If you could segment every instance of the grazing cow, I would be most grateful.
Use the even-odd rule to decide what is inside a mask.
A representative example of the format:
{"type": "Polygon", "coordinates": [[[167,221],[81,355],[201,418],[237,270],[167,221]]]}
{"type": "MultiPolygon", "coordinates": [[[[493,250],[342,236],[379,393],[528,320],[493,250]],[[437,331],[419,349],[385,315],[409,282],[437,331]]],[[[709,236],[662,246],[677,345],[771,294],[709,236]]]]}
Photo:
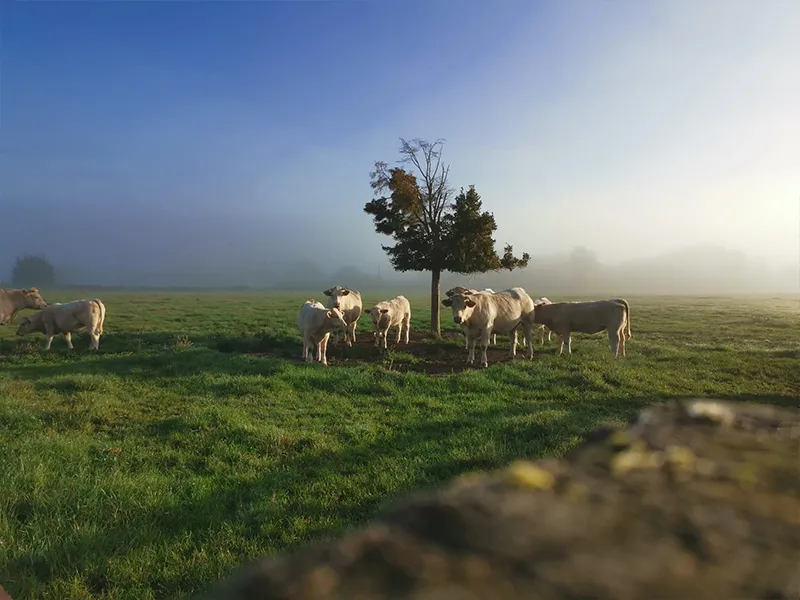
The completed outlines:
{"type": "Polygon", "coordinates": [[[534,316],[534,323],[545,325],[559,336],[559,354],[563,353],[564,342],[566,341],[567,353],[571,354],[571,332],[594,334],[607,330],[612,354],[617,357],[621,348],[622,356],[625,356],[625,340],[631,338],[630,327],[630,307],[625,299],[614,299],[584,302],[566,302],[542,304],[535,307],[534,316]]]}
{"type": "MultiPolygon", "coordinates": [[[[456,286],[444,292],[448,298],[458,293],[466,295],[471,294],[494,294],[495,292],[490,288],[486,288],[483,290],[477,290],[460,286],[456,286]]],[[[465,349],[469,348],[466,332],[464,327],[462,325],[462,332],[465,337],[465,349]]],[[[491,343],[496,346],[496,333],[493,332],[491,338],[491,343]]]]}
{"type": "Polygon", "coordinates": [[[534,311],[533,300],[520,286],[492,294],[464,294],[456,293],[442,301],[443,306],[452,307],[453,319],[456,324],[462,325],[469,345],[468,363],[474,363],[475,345],[479,336],[481,340],[482,354],[481,365],[488,367],[487,350],[491,333],[509,334],[512,357],[516,356],[517,337],[514,332],[518,326],[522,326],[528,349],[529,358],[533,359],[533,348],[531,340],[532,322],[534,311]]]}
{"type": "MultiPolygon", "coordinates": [[[[322,292],[328,297],[327,304],[328,308],[337,308],[341,311],[348,326],[347,330],[344,335],[348,346],[351,346],[357,340],[355,335],[358,319],[360,318],[362,310],[362,301],[360,293],[356,290],[351,289],[337,285],[322,292]]],[[[334,336],[337,341],[340,334],[338,332],[334,336]]]]}
{"type": "MultiPolygon", "coordinates": [[[[547,335],[547,341],[550,342],[551,340],[552,331],[545,325],[541,325],[539,328],[540,332],[540,345],[544,345],[544,341],[545,331],[547,335]]],[[[544,304],[553,304],[547,297],[543,297],[538,299],[534,300],[534,307],[544,304]]]]}
{"type": "Polygon", "coordinates": [[[38,289],[34,287],[29,289],[20,289],[0,288],[0,325],[5,325],[11,323],[18,312],[26,309],[39,310],[46,308],[47,304],[42,297],[38,289]]]}
{"type": "Polygon", "coordinates": [[[383,348],[387,348],[387,340],[388,332],[391,327],[397,327],[397,334],[396,343],[400,343],[402,330],[405,328],[405,344],[409,343],[411,311],[410,303],[404,296],[400,295],[389,300],[383,301],[376,304],[371,308],[364,311],[371,317],[375,331],[375,346],[378,347],[382,341],[383,348]]]}
{"type": "Polygon", "coordinates": [[[106,310],[101,300],[97,298],[89,298],[63,303],[52,303],[37,313],[24,317],[17,331],[18,336],[36,332],[44,333],[46,340],[44,350],[49,350],[54,336],[62,332],[69,349],[74,349],[71,339],[71,334],[87,331],[91,337],[89,350],[99,350],[99,341],[102,334],[106,310]]]}
{"type": "Polygon", "coordinates": [[[331,332],[336,331],[346,332],[348,326],[340,310],[336,308],[327,309],[318,301],[312,299],[306,301],[300,310],[297,319],[297,325],[303,340],[302,358],[307,362],[313,362],[312,348],[316,348],[316,360],[327,367],[327,345],[331,332]]]}

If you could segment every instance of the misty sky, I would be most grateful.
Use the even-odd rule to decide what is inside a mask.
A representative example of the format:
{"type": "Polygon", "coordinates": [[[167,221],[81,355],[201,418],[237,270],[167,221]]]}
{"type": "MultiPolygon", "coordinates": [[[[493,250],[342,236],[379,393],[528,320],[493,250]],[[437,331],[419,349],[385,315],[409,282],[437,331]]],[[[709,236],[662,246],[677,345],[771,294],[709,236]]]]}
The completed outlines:
{"type": "Polygon", "coordinates": [[[653,255],[690,245],[720,244],[783,266],[798,261],[800,224],[800,2],[676,1],[424,1],[412,2],[13,2],[1,7],[0,132],[1,270],[20,252],[45,253],[59,263],[177,270],[205,263],[215,269],[236,262],[259,264],[314,254],[320,263],[357,264],[371,270],[387,263],[364,205],[371,197],[369,174],[375,160],[397,161],[398,137],[446,138],[445,153],[455,188],[474,184],[498,222],[497,241],[536,255],[566,252],[579,244],[593,249],[604,262],[653,255]]]}

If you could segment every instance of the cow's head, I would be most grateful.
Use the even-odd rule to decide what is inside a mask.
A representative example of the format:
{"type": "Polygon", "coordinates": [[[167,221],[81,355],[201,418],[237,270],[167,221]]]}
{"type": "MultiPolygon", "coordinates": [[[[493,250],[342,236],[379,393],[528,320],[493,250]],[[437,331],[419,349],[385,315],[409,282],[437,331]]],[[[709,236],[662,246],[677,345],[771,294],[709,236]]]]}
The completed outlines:
{"type": "Polygon", "coordinates": [[[456,324],[460,324],[469,319],[472,312],[477,303],[466,295],[458,293],[455,293],[450,297],[443,300],[441,305],[452,308],[453,319],[456,324]]]}
{"type": "Polygon", "coordinates": [[[461,286],[456,286],[444,292],[447,297],[451,297],[455,294],[460,294],[467,295],[475,291],[471,289],[461,286]]]}
{"type": "Polygon", "coordinates": [[[376,305],[370,309],[368,309],[364,312],[370,316],[374,326],[377,330],[382,320],[384,322],[389,312],[389,308],[382,308],[376,305]]]}
{"type": "Polygon", "coordinates": [[[340,308],[340,300],[345,297],[351,295],[351,290],[338,285],[323,291],[324,294],[329,297],[328,302],[328,306],[331,308],[340,308]]]}
{"type": "Polygon", "coordinates": [[[43,309],[47,307],[47,303],[43,299],[38,289],[34,287],[33,288],[21,290],[25,301],[25,308],[37,310],[43,309]]]}
{"type": "Polygon", "coordinates": [[[20,336],[35,332],[35,327],[34,320],[30,316],[26,316],[21,321],[16,333],[20,336]]]}

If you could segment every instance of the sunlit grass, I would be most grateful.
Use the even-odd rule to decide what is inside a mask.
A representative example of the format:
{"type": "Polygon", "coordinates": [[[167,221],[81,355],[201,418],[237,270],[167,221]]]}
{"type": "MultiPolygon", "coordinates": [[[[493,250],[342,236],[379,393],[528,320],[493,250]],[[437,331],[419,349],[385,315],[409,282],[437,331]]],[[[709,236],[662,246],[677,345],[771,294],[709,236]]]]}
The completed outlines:
{"type": "MultiPolygon", "coordinates": [[[[99,354],[88,353],[88,337],[75,335],[73,353],[58,336],[50,353],[43,353],[41,336],[17,339],[14,325],[0,329],[0,582],[15,598],[181,599],[206,588],[243,562],[266,553],[284,551],[366,521],[385,503],[414,489],[437,485],[464,471],[498,467],[519,456],[559,456],[576,445],[588,430],[601,424],[622,424],[642,406],[678,396],[710,395],[795,405],[800,393],[800,314],[797,299],[629,298],[633,333],[626,359],[612,359],[605,335],[575,337],[572,357],[554,355],[555,342],[538,348],[535,360],[507,360],[506,340],[490,356],[490,368],[463,370],[463,339],[455,334],[441,343],[419,338],[429,319],[427,298],[411,298],[416,344],[395,346],[392,333],[388,353],[373,348],[367,320],[362,318],[355,349],[330,348],[331,367],[300,363],[301,342],[294,320],[305,295],[82,293],[102,297],[108,312],[99,354]]],[[[49,302],[73,299],[56,293],[44,295],[49,302]]],[[[383,298],[364,293],[365,304],[383,298]]],[[[446,311],[442,323],[454,333],[446,311]]]]}

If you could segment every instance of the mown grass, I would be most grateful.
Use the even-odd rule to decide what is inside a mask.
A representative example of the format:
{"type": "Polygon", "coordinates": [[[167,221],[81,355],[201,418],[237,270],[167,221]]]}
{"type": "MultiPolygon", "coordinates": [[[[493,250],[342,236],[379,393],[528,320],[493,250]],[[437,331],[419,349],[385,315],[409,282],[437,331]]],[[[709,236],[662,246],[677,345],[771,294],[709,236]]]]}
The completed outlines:
{"type": "MultiPolygon", "coordinates": [[[[704,395],[796,405],[800,391],[800,308],[797,298],[631,298],[633,336],[626,359],[612,360],[605,335],[575,337],[572,357],[554,355],[555,341],[538,349],[535,360],[504,360],[507,342],[490,357],[490,368],[432,375],[415,369],[423,343],[437,350],[424,360],[450,356],[459,364],[466,356],[461,337],[439,342],[421,339],[415,347],[373,351],[366,318],[359,323],[360,344],[345,355],[342,348],[330,348],[331,367],[299,363],[301,342],[293,322],[306,294],[231,294],[82,293],[103,298],[108,314],[99,354],[89,353],[87,336],[74,336],[76,351],[67,352],[63,338],[56,338],[50,353],[41,352],[42,336],[17,339],[14,326],[0,328],[0,582],[14,598],[183,599],[203,590],[250,558],[287,550],[364,522],[397,496],[439,484],[465,471],[500,467],[516,457],[559,456],[577,444],[588,430],[602,424],[623,424],[638,408],[674,397],[704,395]]],[[[426,298],[412,298],[414,330],[424,330],[429,317],[426,298]]],[[[50,302],[74,299],[54,292],[44,296],[50,302]]],[[[365,303],[383,299],[365,292],[365,303]]],[[[454,330],[446,311],[442,323],[454,330]]]]}

